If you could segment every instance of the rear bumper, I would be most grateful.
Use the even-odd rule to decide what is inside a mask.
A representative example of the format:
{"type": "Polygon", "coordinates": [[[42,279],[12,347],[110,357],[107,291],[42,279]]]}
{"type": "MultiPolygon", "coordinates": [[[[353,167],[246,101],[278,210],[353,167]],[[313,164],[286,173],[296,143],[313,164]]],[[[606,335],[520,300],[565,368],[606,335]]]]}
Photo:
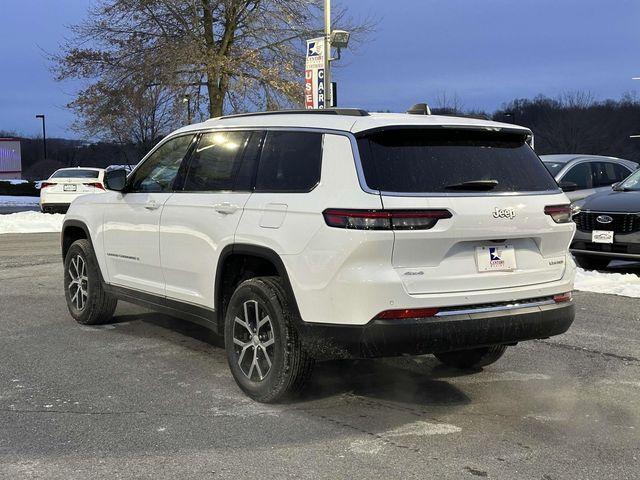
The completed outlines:
{"type": "Polygon", "coordinates": [[[512,344],[520,341],[550,337],[566,332],[574,320],[575,308],[572,301],[564,303],[553,303],[494,311],[481,311],[421,319],[393,320],[374,320],[365,325],[312,324],[304,322],[298,328],[303,344],[316,357],[321,359],[336,358],[366,358],[396,356],[405,354],[414,355],[465,349],[498,344],[512,344]]]}
{"type": "Polygon", "coordinates": [[[41,203],[41,211],[45,213],[65,213],[69,210],[70,203],[41,203]]]}

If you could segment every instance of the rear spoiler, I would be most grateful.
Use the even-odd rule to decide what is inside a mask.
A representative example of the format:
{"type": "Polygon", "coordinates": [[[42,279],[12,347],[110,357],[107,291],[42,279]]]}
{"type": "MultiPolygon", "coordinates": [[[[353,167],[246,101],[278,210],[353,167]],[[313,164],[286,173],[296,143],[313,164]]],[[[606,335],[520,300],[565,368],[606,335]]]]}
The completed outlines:
{"type": "Polygon", "coordinates": [[[505,127],[486,125],[453,125],[394,125],[379,127],[361,131],[355,134],[356,138],[374,133],[391,130],[405,129],[427,129],[431,130],[438,129],[471,130],[479,131],[479,130],[510,133],[524,136],[524,141],[534,150],[534,136],[532,131],[526,128],[521,128],[505,127]]]}

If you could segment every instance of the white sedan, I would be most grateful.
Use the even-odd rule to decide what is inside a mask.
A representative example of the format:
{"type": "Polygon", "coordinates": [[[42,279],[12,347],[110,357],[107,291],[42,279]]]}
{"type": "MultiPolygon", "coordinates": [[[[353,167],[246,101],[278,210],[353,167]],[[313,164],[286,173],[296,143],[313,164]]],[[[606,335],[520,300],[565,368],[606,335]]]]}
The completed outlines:
{"type": "Polygon", "coordinates": [[[42,182],[40,193],[40,208],[43,213],[66,213],[69,206],[74,199],[82,195],[93,193],[105,193],[104,180],[105,170],[100,168],[80,167],[76,168],[64,168],[56,171],[46,180],[42,182]]]}

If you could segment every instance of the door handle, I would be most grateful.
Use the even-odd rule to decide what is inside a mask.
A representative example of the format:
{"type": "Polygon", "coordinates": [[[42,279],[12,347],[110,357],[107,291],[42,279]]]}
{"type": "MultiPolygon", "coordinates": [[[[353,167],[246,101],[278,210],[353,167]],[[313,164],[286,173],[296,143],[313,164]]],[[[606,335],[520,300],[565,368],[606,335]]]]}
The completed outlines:
{"type": "Polygon", "coordinates": [[[223,203],[214,204],[213,206],[214,210],[220,213],[225,215],[234,213],[235,212],[239,209],[239,206],[228,202],[221,202],[223,203]]]}
{"type": "Polygon", "coordinates": [[[151,200],[147,202],[144,207],[148,210],[154,210],[159,208],[160,206],[160,204],[153,200],[151,200]]]}

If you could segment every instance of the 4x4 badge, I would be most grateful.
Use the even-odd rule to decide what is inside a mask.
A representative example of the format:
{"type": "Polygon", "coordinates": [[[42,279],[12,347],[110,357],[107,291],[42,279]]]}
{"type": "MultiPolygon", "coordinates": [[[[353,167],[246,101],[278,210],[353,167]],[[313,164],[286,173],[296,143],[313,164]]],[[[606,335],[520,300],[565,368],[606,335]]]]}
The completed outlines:
{"type": "Polygon", "coordinates": [[[495,207],[495,209],[492,215],[495,218],[503,218],[514,219],[516,214],[515,209],[511,207],[505,208],[501,208],[495,207]]]}

